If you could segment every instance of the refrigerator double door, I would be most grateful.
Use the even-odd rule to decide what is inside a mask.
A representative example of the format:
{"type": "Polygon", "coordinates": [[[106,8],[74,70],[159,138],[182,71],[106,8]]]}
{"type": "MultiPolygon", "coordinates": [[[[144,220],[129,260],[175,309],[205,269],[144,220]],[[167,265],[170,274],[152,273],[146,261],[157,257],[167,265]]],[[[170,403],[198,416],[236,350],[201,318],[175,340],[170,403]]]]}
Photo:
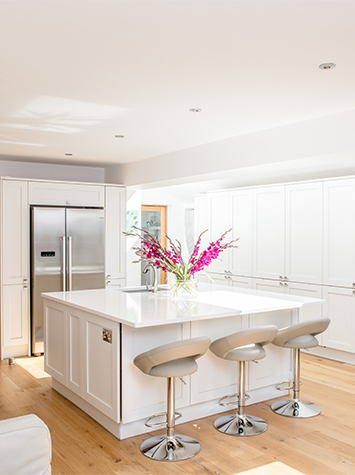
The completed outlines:
{"type": "Polygon", "coordinates": [[[104,209],[56,208],[33,207],[31,211],[31,315],[32,337],[32,353],[36,354],[44,352],[43,313],[41,293],[68,290],[80,290],[100,288],[105,288],[104,249],[104,209]]]}

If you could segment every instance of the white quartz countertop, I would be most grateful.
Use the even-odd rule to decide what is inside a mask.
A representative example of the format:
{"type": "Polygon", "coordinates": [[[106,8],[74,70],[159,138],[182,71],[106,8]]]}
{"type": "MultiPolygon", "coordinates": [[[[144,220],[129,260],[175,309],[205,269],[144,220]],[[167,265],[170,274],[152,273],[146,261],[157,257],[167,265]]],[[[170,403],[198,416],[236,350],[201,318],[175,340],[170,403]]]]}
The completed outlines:
{"type": "Polygon", "coordinates": [[[233,316],[282,310],[296,309],[306,305],[323,304],[324,300],[239,288],[233,288],[212,284],[199,284],[199,290],[196,298],[188,298],[184,297],[172,298],[168,290],[162,290],[156,293],[148,292],[125,292],[125,289],[102,289],[47,293],[41,294],[44,298],[101,316],[137,328],[162,325],[233,316]]]}

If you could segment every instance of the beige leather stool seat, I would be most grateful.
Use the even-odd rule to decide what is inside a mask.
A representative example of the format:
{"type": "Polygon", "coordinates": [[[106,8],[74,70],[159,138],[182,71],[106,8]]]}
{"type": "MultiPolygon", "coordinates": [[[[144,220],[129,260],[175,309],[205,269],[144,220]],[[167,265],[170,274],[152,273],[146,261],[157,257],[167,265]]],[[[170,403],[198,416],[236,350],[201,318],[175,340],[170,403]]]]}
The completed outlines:
{"type": "Polygon", "coordinates": [[[187,459],[197,454],[200,449],[200,444],[193,438],[186,436],[175,434],[175,378],[191,374],[197,371],[198,367],[196,360],[205,354],[210,344],[210,338],[200,337],[175,342],[154,348],[139,355],[134,359],[134,363],[143,373],[157,377],[167,377],[167,405],[166,424],[167,430],[166,434],[150,438],[143,442],[140,449],[143,454],[155,460],[162,461],[175,461],[187,459]]]}
{"type": "Polygon", "coordinates": [[[284,387],[282,382],[278,385],[278,389],[288,389],[293,390],[293,398],[289,400],[283,400],[273,403],[271,407],[274,412],[287,417],[302,418],[312,417],[318,415],[321,411],[320,407],[313,403],[299,400],[300,388],[300,349],[316,347],[319,343],[316,336],[326,330],[331,322],[329,318],[318,319],[293,325],[280,329],[272,343],[277,346],[285,348],[289,348],[293,350],[294,374],[294,379],[289,387],[284,387]]]}
{"type": "MultiPolygon", "coordinates": [[[[214,423],[215,428],[221,432],[235,436],[250,436],[259,434],[263,432],[267,429],[267,422],[257,417],[245,414],[245,362],[264,358],[266,354],[264,346],[270,343],[275,337],[278,330],[275,325],[266,325],[263,326],[239,332],[226,336],[215,341],[210,346],[210,350],[218,357],[239,362],[239,382],[238,409],[237,414],[223,416],[217,419],[214,423]]],[[[224,396],[220,401],[220,405],[228,405],[224,401],[237,395],[224,396]]]]}

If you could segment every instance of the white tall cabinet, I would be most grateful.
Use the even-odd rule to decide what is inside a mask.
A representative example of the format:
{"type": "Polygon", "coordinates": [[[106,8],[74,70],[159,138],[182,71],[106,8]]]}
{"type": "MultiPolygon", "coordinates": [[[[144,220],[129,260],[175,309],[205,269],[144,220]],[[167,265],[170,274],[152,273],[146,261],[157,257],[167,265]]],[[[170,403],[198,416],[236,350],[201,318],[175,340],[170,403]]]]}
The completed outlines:
{"type": "Polygon", "coordinates": [[[209,228],[211,237],[216,234],[214,230],[233,228],[233,238],[239,237],[239,248],[222,257],[223,261],[209,270],[210,275],[216,283],[246,287],[269,291],[321,298],[326,301],[322,308],[309,308],[300,314],[300,321],[327,315],[331,320],[330,326],[320,338],[325,349],[314,350],[319,354],[355,364],[355,176],[302,182],[243,188],[228,191],[208,193],[199,197],[196,221],[209,228]],[[204,216],[198,216],[202,209],[204,216]]]}
{"type": "Polygon", "coordinates": [[[21,181],[2,181],[1,183],[1,314],[5,317],[1,319],[1,344],[3,348],[7,348],[6,356],[10,357],[28,353],[29,339],[29,228],[28,197],[28,183],[21,181]]]}
{"type": "Polygon", "coordinates": [[[1,227],[0,238],[1,278],[0,288],[1,298],[1,324],[0,328],[1,344],[1,359],[29,354],[30,348],[30,309],[29,289],[30,277],[30,252],[29,209],[30,205],[85,206],[105,208],[105,261],[106,287],[113,285],[117,287],[125,286],[125,241],[122,233],[125,229],[126,211],[126,204],[125,187],[117,185],[98,185],[64,182],[46,182],[42,180],[32,180],[0,178],[0,193],[1,197],[0,210],[1,227]]]}

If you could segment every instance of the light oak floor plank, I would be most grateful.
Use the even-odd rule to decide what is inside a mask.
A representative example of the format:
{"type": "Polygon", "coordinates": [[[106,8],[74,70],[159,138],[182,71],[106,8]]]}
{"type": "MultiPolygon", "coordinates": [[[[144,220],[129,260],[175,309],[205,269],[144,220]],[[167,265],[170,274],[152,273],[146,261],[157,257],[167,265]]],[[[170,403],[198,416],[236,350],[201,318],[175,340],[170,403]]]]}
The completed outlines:
{"type": "Polygon", "coordinates": [[[192,459],[172,464],[155,462],[142,455],[139,450],[140,445],[150,434],[143,435],[119,441],[92,419],[51,388],[51,378],[43,372],[43,361],[37,358],[18,360],[13,367],[5,361],[0,361],[0,420],[32,413],[37,414],[48,426],[51,432],[53,448],[52,475],[247,475],[355,475],[355,367],[302,353],[301,378],[304,383],[301,388],[302,399],[317,403],[323,410],[316,418],[295,420],[274,414],[270,408],[273,400],[249,406],[247,412],[266,419],[269,425],[268,431],[259,436],[242,439],[224,435],[214,429],[213,423],[217,415],[179,425],[176,431],[198,439],[202,446],[200,453],[192,459]]]}

